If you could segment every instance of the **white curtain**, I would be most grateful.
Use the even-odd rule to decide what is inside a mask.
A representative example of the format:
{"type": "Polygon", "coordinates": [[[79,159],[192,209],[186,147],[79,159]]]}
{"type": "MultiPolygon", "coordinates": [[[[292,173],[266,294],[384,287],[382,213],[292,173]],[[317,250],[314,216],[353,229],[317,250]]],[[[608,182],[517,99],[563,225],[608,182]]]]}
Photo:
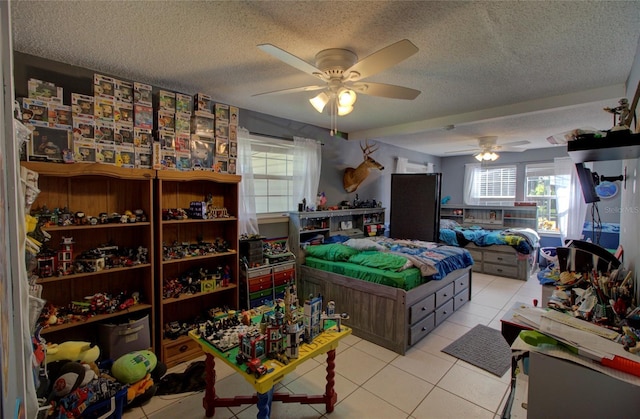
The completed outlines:
{"type": "Polygon", "coordinates": [[[316,140],[298,137],[294,137],[294,189],[293,194],[294,204],[301,203],[305,198],[307,207],[315,210],[316,196],[317,198],[321,169],[321,143],[316,140]]]}
{"type": "Polygon", "coordinates": [[[583,235],[583,228],[588,206],[584,201],[578,176],[575,167],[575,163],[568,157],[554,159],[556,182],[556,191],[558,219],[558,225],[561,235],[562,244],[567,239],[582,239],[583,235]]]}
{"type": "Polygon", "coordinates": [[[465,169],[464,188],[463,192],[464,196],[464,203],[468,205],[477,205],[481,202],[478,197],[478,194],[474,193],[474,179],[477,173],[481,168],[481,163],[471,163],[469,164],[465,164],[465,169]]]}
{"type": "Polygon", "coordinates": [[[256,214],[256,210],[252,161],[251,144],[248,130],[241,128],[238,131],[238,163],[237,167],[238,173],[242,178],[239,187],[240,191],[239,202],[239,234],[246,234],[250,235],[259,233],[258,222],[256,214]]]}

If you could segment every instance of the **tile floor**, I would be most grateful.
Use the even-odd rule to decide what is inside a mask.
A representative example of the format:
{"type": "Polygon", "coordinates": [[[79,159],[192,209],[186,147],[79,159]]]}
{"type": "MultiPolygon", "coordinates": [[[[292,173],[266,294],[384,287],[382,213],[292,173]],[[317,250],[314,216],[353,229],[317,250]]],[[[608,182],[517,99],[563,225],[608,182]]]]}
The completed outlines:
{"type": "MultiPolygon", "coordinates": [[[[531,302],[535,299],[541,300],[541,287],[534,273],[527,282],[483,274],[473,273],[472,300],[402,356],[352,335],[342,340],[337,350],[335,388],[339,397],[333,413],[325,414],[323,405],[302,405],[294,403],[273,402],[271,418],[366,418],[370,419],[471,418],[499,418],[508,394],[510,371],[500,378],[442,352],[443,348],[479,323],[500,330],[500,319],[515,302],[531,302]]],[[[124,419],[204,418],[203,392],[164,396],[156,396],[143,406],[125,412],[124,419]]],[[[321,356],[304,364],[278,384],[276,391],[297,394],[323,394],[326,374],[325,357],[321,356]]],[[[216,390],[220,397],[253,394],[253,389],[244,378],[222,363],[216,363],[217,381],[216,390]]],[[[258,412],[255,404],[238,407],[216,409],[215,418],[255,418],[258,412]]],[[[182,372],[187,363],[172,368],[169,372],[182,372]]]]}

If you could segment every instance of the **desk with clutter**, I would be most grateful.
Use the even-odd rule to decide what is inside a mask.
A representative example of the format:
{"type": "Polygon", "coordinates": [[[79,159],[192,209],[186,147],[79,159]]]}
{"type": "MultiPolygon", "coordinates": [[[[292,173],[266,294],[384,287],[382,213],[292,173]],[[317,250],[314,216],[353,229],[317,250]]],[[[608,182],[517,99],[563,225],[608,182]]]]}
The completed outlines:
{"type": "Polygon", "coordinates": [[[511,395],[502,416],[515,418],[560,417],[636,417],[640,409],[637,395],[640,390],[640,309],[637,305],[633,272],[625,268],[617,256],[598,246],[587,242],[575,241],[557,249],[557,255],[546,275],[552,281],[553,291],[541,308],[527,304],[515,305],[510,312],[509,323],[521,326],[522,330],[511,346],[513,359],[511,395]]]}

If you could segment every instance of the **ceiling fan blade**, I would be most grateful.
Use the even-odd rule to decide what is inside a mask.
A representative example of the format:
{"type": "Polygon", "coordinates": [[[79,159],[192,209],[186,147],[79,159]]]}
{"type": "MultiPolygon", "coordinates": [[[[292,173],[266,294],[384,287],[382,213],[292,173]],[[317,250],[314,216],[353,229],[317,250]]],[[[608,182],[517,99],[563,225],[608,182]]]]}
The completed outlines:
{"type": "Polygon", "coordinates": [[[404,39],[379,50],[359,61],[343,73],[348,76],[350,72],[355,72],[359,74],[358,79],[363,79],[378,73],[386,69],[395,65],[416,53],[418,49],[411,41],[404,39]]]}
{"type": "Polygon", "coordinates": [[[321,78],[319,77],[323,72],[314,66],[299,58],[271,44],[261,44],[257,47],[266,53],[267,53],[289,65],[299,70],[315,77],[321,78]]]}
{"type": "Polygon", "coordinates": [[[380,83],[360,82],[349,85],[353,90],[359,93],[375,96],[398,99],[414,100],[421,92],[421,91],[400,86],[380,83]]]}
{"type": "Polygon", "coordinates": [[[497,148],[496,146],[496,151],[503,152],[519,152],[526,151],[526,149],[518,147],[504,146],[498,146],[497,148]]]}
{"type": "Polygon", "coordinates": [[[526,140],[520,140],[522,141],[518,141],[510,142],[502,144],[502,146],[510,146],[514,147],[523,145],[530,144],[530,141],[526,140]]]}
{"type": "Polygon", "coordinates": [[[314,86],[306,86],[274,91],[261,93],[252,95],[252,96],[271,95],[276,95],[294,93],[298,92],[311,91],[315,91],[324,89],[328,86],[324,85],[320,86],[316,85],[314,86]]]}
{"type": "Polygon", "coordinates": [[[481,151],[479,148],[476,148],[472,149],[457,150],[451,151],[447,151],[443,154],[452,154],[461,153],[472,152],[481,151]]]}

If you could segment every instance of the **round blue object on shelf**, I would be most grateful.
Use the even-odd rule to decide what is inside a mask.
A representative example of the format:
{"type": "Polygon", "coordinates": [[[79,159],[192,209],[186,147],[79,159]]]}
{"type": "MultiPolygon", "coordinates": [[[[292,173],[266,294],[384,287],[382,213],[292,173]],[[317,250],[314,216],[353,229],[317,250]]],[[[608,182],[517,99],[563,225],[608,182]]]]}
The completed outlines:
{"type": "Polygon", "coordinates": [[[618,194],[619,188],[617,184],[613,182],[606,181],[602,181],[599,185],[596,186],[596,191],[597,195],[601,198],[607,199],[608,198],[612,198],[618,194]]]}

